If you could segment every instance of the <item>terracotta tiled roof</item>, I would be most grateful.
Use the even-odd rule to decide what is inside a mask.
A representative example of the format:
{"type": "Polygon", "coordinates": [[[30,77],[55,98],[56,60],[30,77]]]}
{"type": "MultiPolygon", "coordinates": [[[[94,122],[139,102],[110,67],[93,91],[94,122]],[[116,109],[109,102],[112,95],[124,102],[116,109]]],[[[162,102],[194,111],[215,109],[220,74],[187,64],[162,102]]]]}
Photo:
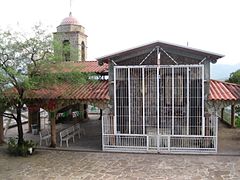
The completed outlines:
{"type": "Polygon", "coordinates": [[[98,65],[98,62],[96,61],[85,61],[81,62],[81,61],[74,62],[70,61],[71,62],[63,62],[59,64],[55,65],[51,65],[50,70],[50,71],[54,73],[59,71],[63,73],[68,72],[77,71],[91,73],[107,73],[108,71],[108,64],[103,64],[102,66],[98,65]]]}
{"type": "Polygon", "coordinates": [[[240,100],[240,85],[232,83],[230,83],[214,80],[210,80],[210,89],[209,100],[222,100],[226,101],[228,100],[233,101],[240,100]]]}
{"type": "Polygon", "coordinates": [[[101,100],[109,100],[108,89],[108,81],[106,80],[102,80],[100,81],[96,81],[85,84],[78,85],[66,84],[55,85],[50,88],[44,88],[36,90],[31,90],[26,92],[25,94],[25,98],[28,99],[42,99],[40,100],[49,99],[58,99],[67,100],[65,99],[72,100],[84,100],[88,101],[101,100]]]}

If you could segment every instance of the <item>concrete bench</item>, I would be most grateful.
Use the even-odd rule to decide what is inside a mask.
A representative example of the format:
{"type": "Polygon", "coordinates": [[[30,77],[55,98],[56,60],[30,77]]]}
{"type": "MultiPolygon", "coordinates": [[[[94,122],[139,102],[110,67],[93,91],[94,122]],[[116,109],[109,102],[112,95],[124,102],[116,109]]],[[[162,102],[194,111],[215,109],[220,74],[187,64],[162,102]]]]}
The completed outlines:
{"type": "Polygon", "coordinates": [[[76,124],[60,132],[60,146],[62,146],[63,141],[66,141],[67,148],[69,143],[68,144],[69,139],[73,139],[73,142],[75,142],[75,137],[77,134],[80,140],[81,133],[82,134],[86,135],[85,134],[85,130],[80,128],[80,124],[78,123],[76,123],[76,124]]]}
{"type": "Polygon", "coordinates": [[[75,142],[74,135],[75,137],[74,126],[72,126],[60,132],[60,146],[62,147],[63,140],[64,142],[65,140],[67,147],[69,146],[68,143],[69,139],[73,139],[73,142],[75,142]]]}
{"type": "Polygon", "coordinates": [[[80,124],[78,123],[74,125],[74,136],[77,135],[78,135],[78,136],[80,140],[80,124]]]}
{"type": "Polygon", "coordinates": [[[39,132],[40,140],[40,147],[42,145],[42,141],[46,140],[45,141],[47,146],[49,141],[50,141],[51,135],[48,129],[45,129],[39,132]]]}

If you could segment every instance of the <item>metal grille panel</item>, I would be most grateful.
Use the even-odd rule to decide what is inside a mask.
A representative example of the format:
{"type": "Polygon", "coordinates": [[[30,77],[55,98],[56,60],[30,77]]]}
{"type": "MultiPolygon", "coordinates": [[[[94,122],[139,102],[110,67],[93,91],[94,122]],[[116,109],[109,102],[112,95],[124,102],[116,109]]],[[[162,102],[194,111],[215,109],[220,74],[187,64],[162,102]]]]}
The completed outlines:
{"type": "Polygon", "coordinates": [[[112,121],[107,121],[107,117],[103,122],[103,149],[108,150],[114,149],[116,151],[157,151],[155,152],[163,151],[172,152],[179,151],[190,152],[195,151],[212,152],[217,150],[217,120],[214,115],[204,116],[204,65],[175,65],[173,66],[114,66],[114,105],[115,115],[112,121]],[[114,129],[106,131],[105,126],[114,129]]]}

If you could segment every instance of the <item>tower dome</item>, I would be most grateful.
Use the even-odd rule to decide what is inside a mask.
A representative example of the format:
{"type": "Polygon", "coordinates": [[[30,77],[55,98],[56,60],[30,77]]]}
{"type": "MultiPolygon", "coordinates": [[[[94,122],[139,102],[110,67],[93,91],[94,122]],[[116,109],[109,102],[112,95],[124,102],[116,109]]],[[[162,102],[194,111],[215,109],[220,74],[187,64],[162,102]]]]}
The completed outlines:
{"type": "Polygon", "coordinates": [[[80,25],[78,21],[75,17],[73,17],[71,12],[70,12],[68,17],[64,18],[61,23],[61,25],[80,25]]]}

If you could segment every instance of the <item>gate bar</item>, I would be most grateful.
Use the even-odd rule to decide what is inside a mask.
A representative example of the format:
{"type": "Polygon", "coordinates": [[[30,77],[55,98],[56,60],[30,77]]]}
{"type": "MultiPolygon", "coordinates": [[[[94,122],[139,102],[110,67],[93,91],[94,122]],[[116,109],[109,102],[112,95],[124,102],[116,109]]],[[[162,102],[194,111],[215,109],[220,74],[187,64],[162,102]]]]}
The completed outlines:
{"type": "Polygon", "coordinates": [[[205,136],[205,124],[204,109],[204,68],[203,64],[201,69],[202,73],[202,135],[205,136]]]}
{"type": "Polygon", "coordinates": [[[145,134],[145,73],[144,72],[145,70],[146,69],[142,68],[142,97],[143,95],[142,99],[143,97],[142,103],[143,101],[143,134],[145,134]]]}
{"type": "Polygon", "coordinates": [[[188,66],[187,68],[187,135],[189,135],[189,107],[190,109],[189,104],[189,94],[190,96],[189,91],[189,72],[190,70],[188,66]]]}
{"type": "Polygon", "coordinates": [[[174,135],[174,124],[175,126],[174,119],[174,67],[172,67],[172,135],[174,135]]]}
{"type": "Polygon", "coordinates": [[[217,117],[217,113],[216,110],[214,114],[215,118],[214,116],[215,126],[215,147],[217,153],[218,150],[218,123],[219,121],[217,117]]]}
{"type": "Polygon", "coordinates": [[[157,124],[157,148],[159,152],[159,114],[160,116],[159,111],[159,78],[160,80],[159,76],[160,78],[159,73],[159,67],[157,67],[157,118],[156,116],[157,124]]]}
{"type": "Polygon", "coordinates": [[[130,76],[130,68],[128,68],[128,102],[129,116],[129,134],[131,134],[131,91],[130,93],[131,89],[130,76]]]}
{"type": "Polygon", "coordinates": [[[116,69],[114,66],[114,134],[116,134],[117,130],[117,119],[116,121],[117,115],[117,105],[116,98],[117,100],[116,95],[116,69]]]}

